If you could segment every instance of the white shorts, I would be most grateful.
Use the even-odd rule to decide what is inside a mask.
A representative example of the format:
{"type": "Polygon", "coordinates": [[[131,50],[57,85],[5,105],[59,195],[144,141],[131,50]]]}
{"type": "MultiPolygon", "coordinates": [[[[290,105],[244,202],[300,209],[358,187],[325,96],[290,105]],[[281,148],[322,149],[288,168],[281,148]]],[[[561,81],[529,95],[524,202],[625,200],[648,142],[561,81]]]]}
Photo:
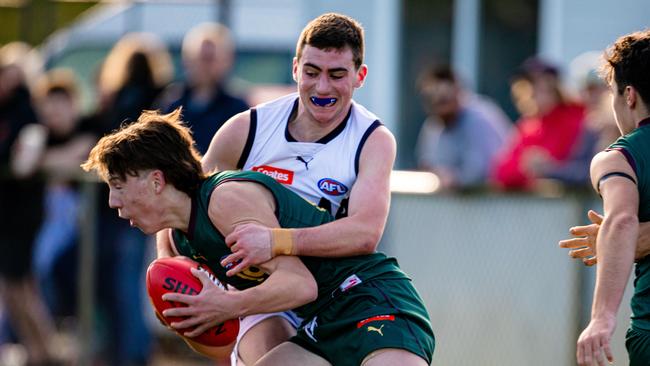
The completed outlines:
{"type": "Polygon", "coordinates": [[[240,327],[236,343],[231,354],[231,366],[237,366],[238,352],[238,344],[245,334],[254,326],[266,319],[273,317],[281,317],[288,321],[296,330],[302,321],[303,320],[292,311],[287,311],[285,312],[259,314],[247,316],[240,319],[240,327]]]}

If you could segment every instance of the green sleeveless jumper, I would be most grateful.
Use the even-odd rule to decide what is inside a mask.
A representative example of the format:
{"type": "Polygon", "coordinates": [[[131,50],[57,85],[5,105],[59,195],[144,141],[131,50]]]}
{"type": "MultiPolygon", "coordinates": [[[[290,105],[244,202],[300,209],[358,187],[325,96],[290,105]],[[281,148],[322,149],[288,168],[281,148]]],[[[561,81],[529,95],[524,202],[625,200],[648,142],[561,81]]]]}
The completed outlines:
{"type": "MultiPolygon", "coordinates": [[[[430,362],[434,347],[434,339],[425,306],[407,276],[399,268],[396,260],[381,253],[340,258],[300,257],[318,284],[318,298],[313,302],[293,310],[304,320],[298,335],[293,341],[337,364],[353,364],[362,360],[365,352],[387,347],[408,349],[424,358],[430,362]],[[344,336],[346,331],[363,330],[363,336],[374,336],[375,331],[367,331],[377,322],[387,323],[385,329],[381,327],[381,334],[391,326],[407,327],[406,335],[395,335],[398,339],[392,340],[390,336],[380,335],[386,344],[375,340],[364,346],[362,342],[354,348],[357,356],[343,352],[351,341],[344,336]],[[336,328],[333,333],[323,324],[316,326],[318,319],[322,319],[333,314],[336,318],[331,321],[336,328]],[[352,325],[369,319],[369,321],[356,328],[352,325]],[[342,330],[340,322],[346,324],[342,330]],[[344,361],[337,357],[345,357],[344,361]]],[[[257,267],[250,267],[236,276],[228,277],[224,274],[228,269],[221,266],[220,261],[232,252],[225,243],[224,235],[217,230],[208,216],[208,207],[211,195],[215,188],[221,184],[233,181],[245,181],[260,184],[271,192],[276,202],[276,216],[282,228],[300,228],[317,226],[334,220],[329,213],[313,205],[266,175],[251,171],[225,171],[213,175],[204,181],[196,195],[192,199],[191,216],[187,234],[177,229],[173,231],[174,243],[179,254],[189,257],[209,267],[219,280],[241,290],[257,285],[269,276],[257,267]]]]}

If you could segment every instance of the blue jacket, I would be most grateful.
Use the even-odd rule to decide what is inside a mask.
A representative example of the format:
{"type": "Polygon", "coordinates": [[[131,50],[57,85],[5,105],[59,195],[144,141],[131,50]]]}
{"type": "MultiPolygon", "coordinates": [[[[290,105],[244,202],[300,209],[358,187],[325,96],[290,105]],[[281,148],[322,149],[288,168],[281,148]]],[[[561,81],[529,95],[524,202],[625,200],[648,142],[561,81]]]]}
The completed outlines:
{"type": "Polygon", "coordinates": [[[182,118],[192,130],[197,149],[201,154],[205,154],[214,135],[219,128],[230,118],[235,115],[248,109],[249,107],[245,101],[229,94],[222,88],[218,86],[213,99],[204,105],[199,105],[191,101],[192,90],[185,84],[180,98],[171,103],[166,109],[168,113],[181,106],[183,107],[182,118]]]}

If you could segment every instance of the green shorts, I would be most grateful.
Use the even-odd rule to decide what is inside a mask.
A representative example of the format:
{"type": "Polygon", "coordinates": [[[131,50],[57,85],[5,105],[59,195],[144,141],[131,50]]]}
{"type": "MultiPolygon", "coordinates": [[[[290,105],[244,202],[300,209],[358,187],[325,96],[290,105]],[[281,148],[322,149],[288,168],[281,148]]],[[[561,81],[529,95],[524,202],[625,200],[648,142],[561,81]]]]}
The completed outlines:
{"type": "Polygon", "coordinates": [[[631,327],[627,330],[625,344],[629,356],[630,366],[647,366],[650,361],[650,333],[646,331],[640,330],[631,327]]]}
{"type": "Polygon", "coordinates": [[[297,334],[290,341],[324,358],[334,365],[360,365],[364,358],[374,351],[386,348],[404,349],[423,358],[430,365],[435,346],[435,340],[425,305],[409,279],[376,279],[356,286],[332,299],[330,303],[310,319],[305,319],[297,334]]]}

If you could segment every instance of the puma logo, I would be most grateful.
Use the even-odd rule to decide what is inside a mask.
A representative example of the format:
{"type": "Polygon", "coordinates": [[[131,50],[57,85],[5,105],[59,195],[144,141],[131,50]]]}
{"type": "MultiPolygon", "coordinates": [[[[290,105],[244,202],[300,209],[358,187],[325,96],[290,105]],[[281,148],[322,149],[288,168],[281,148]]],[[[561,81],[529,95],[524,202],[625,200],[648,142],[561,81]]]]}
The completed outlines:
{"type": "Polygon", "coordinates": [[[310,162],[314,159],[313,157],[309,157],[305,158],[301,156],[297,156],[296,159],[297,160],[301,162],[305,165],[307,171],[309,168],[308,166],[310,162]]]}
{"type": "Polygon", "coordinates": [[[367,329],[368,332],[374,331],[378,333],[382,336],[383,336],[383,334],[382,329],[384,325],[383,324],[378,328],[372,326],[368,326],[367,329]]]}

